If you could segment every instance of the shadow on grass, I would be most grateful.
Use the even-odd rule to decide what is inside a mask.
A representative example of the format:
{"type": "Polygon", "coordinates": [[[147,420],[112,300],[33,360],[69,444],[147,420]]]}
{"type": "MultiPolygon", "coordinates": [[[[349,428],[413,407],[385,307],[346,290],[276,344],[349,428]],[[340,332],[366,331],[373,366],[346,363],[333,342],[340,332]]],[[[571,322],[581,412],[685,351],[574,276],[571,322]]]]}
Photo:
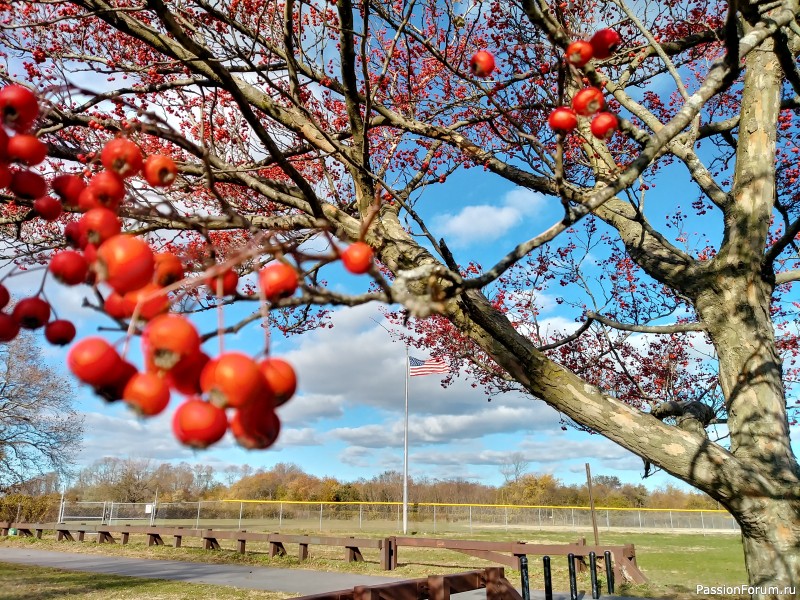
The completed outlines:
{"type": "Polygon", "coordinates": [[[121,577],[79,572],[73,572],[56,569],[32,569],[28,567],[21,569],[11,568],[0,563],[0,578],[4,583],[3,598],[7,600],[43,600],[66,596],[78,596],[102,591],[111,592],[136,590],[137,597],[148,597],[150,587],[155,592],[161,582],[136,580],[128,577],[121,577]]]}

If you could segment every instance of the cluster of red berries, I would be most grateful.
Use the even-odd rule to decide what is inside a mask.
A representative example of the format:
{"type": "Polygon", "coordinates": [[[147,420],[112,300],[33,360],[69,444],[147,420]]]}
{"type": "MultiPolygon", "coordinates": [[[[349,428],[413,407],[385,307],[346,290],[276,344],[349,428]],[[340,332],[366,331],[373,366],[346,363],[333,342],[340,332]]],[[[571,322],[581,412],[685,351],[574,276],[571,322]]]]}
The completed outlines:
{"type": "MultiPolygon", "coordinates": [[[[63,236],[71,248],[52,255],[47,272],[64,285],[105,283],[112,291],[104,299],[104,311],[117,320],[137,318],[147,322],[141,335],[145,369],[141,372],[102,337],[90,337],[79,341],[69,350],[67,364],[75,376],[108,402],[123,400],[142,417],[156,416],[166,408],[174,391],[189,397],[176,410],[172,428],[179,442],[200,449],[219,441],[229,428],[240,445],[251,450],[270,447],[278,437],[281,423],[274,409],[289,400],[296,391],[297,377],[289,362],[271,356],[258,362],[243,353],[225,352],[213,359],[201,350],[201,337],[187,317],[172,313],[167,287],[186,278],[181,258],[170,252],[154,253],[146,240],[123,232],[118,212],[126,194],[126,180],[140,174],[152,186],[167,187],[176,179],[179,170],[171,158],[155,154],[145,160],[139,146],[122,136],[105,143],[99,158],[104,170],[93,175],[87,184],[78,174],[61,174],[49,182],[40,174],[28,169],[45,161],[48,146],[29,133],[40,111],[36,96],[25,87],[14,85],[0,89],[0,187],[7,187],[17,197],[32,202],[35,214],[48,221],[56,221],[65,210],[82,214],[79,220],[66,223],[63,236]],[[17,133],[11,138],[2,125],[17,133]],[[234,411],[229,421],[226,409],[234,411]]],[[[0,312],[0,342],[12,341],[22,328],[34,329],[45,326],[45,337],[53,343],[64,345],[75,339],[75,326],[67,320],[50,320],[51,305],[38,295],[18,301],[11,314],[0,312]]],[[[294,294],[300,284],[296,268],[275,260],[260,270],[257,277],[262,298],[271,303],[294,294]]],[[[373,266],[373,250],[360,240],[339,253],[347,271],[364,274],[373,266]]],[[[236,295],[239,276],[231,267],[221,272],[217,266],[205,282],[215,295],[236,295]]],[[[8,290],[0,283],[0,311],[11,301],[8,290]]]]}
{"type": "MultiPolygon", "coordinates": [[[[555,109],[548,117],[548,124],[553,131],[568,132],[574,130],[578,124],[578,116],[593,117],[590,127],[591,132],[595,137],[605,140],[610,139],[619,125],[618,118],[611,112],[602,112],[605,107],[605,103],[602,91],[595,87],[587,87],[575,94],[572,100],[571,107],[562,106],[555,109]]],[[[622,42],[618,33],[611,29],[602,29],[594,34],[590,40],[580,40],[570,43],[566,50],[566,58],[569,63],[577,68],[582,68],[593,58],[601,59],[610,58],[622,42]]]]}
{"type": "Polygon", "coordinates": [[[201,350],[201,339],[194,325],[185,316],[169,313],[160,315],[148,322],[143,331],[142,346],[146,368],[142,373],[120,356],[111,344],[99,337],[86,338],[73,345],[68,356],[68,366],[78,379],[94,388],[98,395],[109,400],[122,399],[141,416],[155,416],[167,408],[172,391],[188,396],[175,411],[172,424],[174,434],[181,443],[196,448],[205,448],[221,439],[229,428],[239,444],[247,449],[266,449],[278,439],[280,422],[275,410],[294,395],[297,385],[296,374],[291,365],[281,358],[269,357],[258,362],[241,352],[223,352],[213,359],[201,350]],[[234,412],[229,420],[226,409],[234,412]]]}
{"type": "MultiPolygon", "coordinates": [[[[17,196],[33,202],[34,211],[48,221],[57,219],[62,211],[59,201],[46,196],[47,184],[41,176],[28,168],[44,162],[48,152],[48,146],[31,133],[31,129],[39,114],[38,100],[32,92],[23,86],[11,85],[0,89],[0,188],[7,188],[17,196]]],[[[7,342],[16,338],[22,328],[34,330],[44,327],[45,338],[52,344],[66,345],[74,339],[76,332],[74,325],[70,321],[58,319],[51,321],[51,305],[45,300],[37,296],[18,300],[11,313],[0,312],[0,342],[7,342]]],[[[0,284],[0,311],[10,303],[10,295],[6,287],[0,284]]]]}
{"type": "MultiPolygon", "coordinates": [[[[578,124],[578,116],[593,117],[590,127],[592,134],[599,139],[609,140],[619,125],[617,117],[611,112],[599,112],[606,108],[602,91],[594,87],[588,87],[577,93],[573,98],[571,108],[564,106],[556,108],[548,117],[548,124],[553,131],[568,132],[574,130],[578,124]]],[[[589,41],[579,40],[571,43],[566,50],[567,61],[577,68],[582,68],[593,58],[602,59],[609,58],[620,45],[621,39],[618,33],[612,29],[602,29],[594,34],[589,41]]],[[[488,77],[496,68],[494,56],[489,51],[481,50],[473,55],[469,64],[472,74],[477,77],[488,77]]]]}

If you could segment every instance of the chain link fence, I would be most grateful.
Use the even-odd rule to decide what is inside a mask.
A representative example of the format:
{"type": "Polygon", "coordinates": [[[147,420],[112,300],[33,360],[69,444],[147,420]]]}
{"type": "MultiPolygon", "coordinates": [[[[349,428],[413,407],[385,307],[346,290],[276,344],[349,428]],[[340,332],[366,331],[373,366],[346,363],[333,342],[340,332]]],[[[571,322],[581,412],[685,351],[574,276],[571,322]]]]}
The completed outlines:
{"type": "MultiPolygon", "coordinates": [[[[58,522],[80,522],[118,525],[127,523],[205,528],[221,528],[274,531],[325,532],[349,532],[360,531],[378,533],[400,532],[402,528],[402,503],[342,503],[232,500],[224,501],[130,503],[61,501],[58,522]]],[[[592,529],[591,510],[587,507],[568,507],[409,503],[408,508],[408,529],[418,533],[467,533],[477,531],[510,531],[543,530],[588,531],[592,529]]],[[[636,531],[739,532],[739,527],[730,514],[722,510],[623,509],[598,507],[595,512],[600,530],[636,531]]]]}

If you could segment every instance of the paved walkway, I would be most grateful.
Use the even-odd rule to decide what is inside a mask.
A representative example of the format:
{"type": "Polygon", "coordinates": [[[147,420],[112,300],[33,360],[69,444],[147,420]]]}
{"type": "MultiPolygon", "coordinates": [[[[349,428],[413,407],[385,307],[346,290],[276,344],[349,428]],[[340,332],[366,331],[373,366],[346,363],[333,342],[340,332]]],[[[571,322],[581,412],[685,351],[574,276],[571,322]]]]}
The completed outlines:
{"type": "MultiPolygon", "coordinates": [[[[397,578],[348,573],[321,572],[302,569],[286,569],[223,564],[144,559],[76,553],[48,551],[24,548],[0,548],[0,562],[16,563],[71,570],[137,577],[173,580],[297,594],[312,594],[353,588],[358,585],[376,585],[397,580],[397,578]]],[[[485,599],[485,592],[481,590],[452,595],[456,600],[474,600],[485,599]]],[[[531,592],[532,600],[544,600],[544,592],[531,592]]],[[[569,600],[569,594],[554,593],[554,600],[569,600]]],[[[604,600],[618,597],[603,596],[604,600]]],[[[581,594],[580,598],[587,598],[586,594],[581,594]]]]}

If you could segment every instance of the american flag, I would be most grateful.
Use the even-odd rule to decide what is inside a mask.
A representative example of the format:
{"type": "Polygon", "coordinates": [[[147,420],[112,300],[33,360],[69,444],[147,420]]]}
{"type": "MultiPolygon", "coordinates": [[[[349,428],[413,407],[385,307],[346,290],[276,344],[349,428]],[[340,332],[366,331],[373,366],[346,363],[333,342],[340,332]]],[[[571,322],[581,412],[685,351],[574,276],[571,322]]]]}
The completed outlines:
{"type": "Polygon", "coordinates": [[[449,368],[447,364],[440,359],[434,359],[422,360],[409,356],[409,372],[410,376],[418,376],[436,374],[449,373],[449,368]]]}

